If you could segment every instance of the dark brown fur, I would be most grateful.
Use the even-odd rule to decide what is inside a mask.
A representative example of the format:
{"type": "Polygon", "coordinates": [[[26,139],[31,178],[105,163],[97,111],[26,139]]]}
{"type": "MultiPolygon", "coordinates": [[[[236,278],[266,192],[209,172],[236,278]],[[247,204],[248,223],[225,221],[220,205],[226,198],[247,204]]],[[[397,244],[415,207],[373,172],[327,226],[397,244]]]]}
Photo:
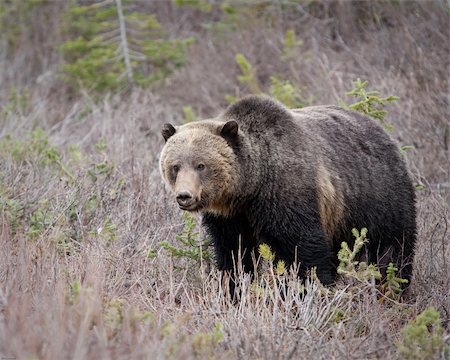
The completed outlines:
{"type": "Polygon", "coordinates": [[[177,194],[186,192],[193,195],[188,210],[202,212],[204,225],[211,236],[220,270],[232,270],[234,260],[240,255],[246,271],[253,271],[251,254],[260,243],[268,243],[278,258],[289,264],[299,261],[302,277],[311,266],[317,267],[318,276],[324,284],[333,282],[337,263],[336,255],[342,241],[353,242],[351,229],[367,227],[370,242],[365,251],[368,260],[375,263],[385,254],[389,253],[389,259],[401,268],[403,277],[410,278],[415,239],[415,194],[407,169],[397,146],[377,123],[366,116],[334,106],[318,106],[295,110],[290,110],[269,98],[252,96],[241,100],[232,105],[218,118],[184,125],[177,128],[166,127],[163,134],[167,142],[161,156],[161,173],[177,194]],[[182,167],[177,176],[171,169],[176,162],[182,167]],[[199,161],[205,166],[202,171],[197,171],[199,161]],[[185,176],[195,180],[183,181],[185,176]],[[179,189],[181,182],[186,189],[179,189]]]}

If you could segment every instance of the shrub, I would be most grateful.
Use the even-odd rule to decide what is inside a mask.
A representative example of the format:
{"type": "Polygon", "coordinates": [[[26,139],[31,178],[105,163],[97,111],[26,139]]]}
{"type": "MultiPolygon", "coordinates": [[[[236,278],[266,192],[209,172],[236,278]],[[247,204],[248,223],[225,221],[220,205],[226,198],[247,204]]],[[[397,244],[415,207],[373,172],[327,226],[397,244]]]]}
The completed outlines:
{"type": "MultiPolygon", "coordinates": [[[[238,81],[247,87],[251,94],[267,94],[281,102],[290,108],[300,108],[304,106],[306,102],[302,97],[301,91],[289,81],[282,80],[276,76],[270,76],[271,83],[268,92],[264,92],[258,81],[255,70],[246,57],[243,54],[239,53],[234,57],[240,69],[242,75],[238,75],[238,81]]],[[[232,102],[236,100],[236,98],[228,95],[226,98],[228,102],[232,102]]]]}
{"type": "Polygon", "coordinates": [[[409,322],[402,330],[402,338],[397,344],[397,350],[406,360],[424,359],[447,358],[450,354],[450,348],[445,342],[443,336],[443,329],[440,321],[439,314],[432,306],[426,309],[414,319],[409,322]]]}
{"type": "MultiPolygon", "coordinates": [[[[199,241],[199,233],[195,230],[197,226],[195,217],[188,212],[183,212],[184,226],[180,234],[176,236],[177,245],[173,245],[170,243],[165,241],[160,244],[162,248],[169,252],[170,255],[175,258],[193,260],[198,263],[205,261],[208,262],[211,260],[211,255],[208,248],[209,244],[208,238],[199,241]]],[[[150,251],[149,255],[155,254],[154,252],[150,251]]]]}
{"type": "Polygon", "coordinates": [[[383,98],[381,98],[378,91],[367,91],[368,81],[361,81],[359,78],[353,83],[355,88],[348,92],[347,93],[348,96],[355,97],[358,101],[347,106],[351,109],[370,116],[378,120],[382,124],[386,131],[392,131],[392,124],[384,120],[388,112],[384,108],[386,105],[395,101],[399,100],[399,97],[393,95],[383,98]]]}

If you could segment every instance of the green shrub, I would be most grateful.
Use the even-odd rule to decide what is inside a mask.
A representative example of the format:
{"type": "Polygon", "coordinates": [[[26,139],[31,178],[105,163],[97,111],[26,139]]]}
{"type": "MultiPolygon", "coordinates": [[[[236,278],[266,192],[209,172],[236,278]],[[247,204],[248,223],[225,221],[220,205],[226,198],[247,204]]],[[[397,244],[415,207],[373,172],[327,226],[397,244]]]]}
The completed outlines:
{"type": "Polygon", "coordinates": [[[447,358],[450,356],[450,348],[445,342],[443,336],[443,330],[439,316],[439,314],[433,307],[429,307],[420,314],[414,319],[409,322],[402,330],[402,338],[397,344],[397,349],[404,359],[413,360],[447,358]]]}
{"type": "Polygon", "coordinates": [[[48,136],[42,129],[38,128],[28,136],[20,140],[8,135],[1,139],[0,140],[0,155],[7,157],[11,157],[14,161],[21,163],[27,159],[40,165],[41,166],[50,167],[61,172],[71,180],[76,180],[68,167],[62,162],[62,157],[57,148],[51,145],[48,140],[48,136]]]}
{"type": "Polygon", "coordinates": [[[283,49],[284,59],[288,59],[294,55],[294,51],[298,46],[302,45],[302,41],[297,39],[296,34],[294,29],[288,29],[285,33],[283,44],[284,45],[283,49]]]}
{"type": "Polygon", "coordinates": [[[5,119],[8,115],[13,114],[18,114],[23,116],[28,115],[29,111],[29,99],[30,95],[28,89],[26,88],[20,92],[14,85],[10,90],[8,101],[2,106],[0,114],[1,118],[5,119]]]}
{"type": "Polygon", "coordinates": [[[199,10],[207,13],[212,11],[213,7],[213,5],[206,0],[171,0],[178,6],[188,6],[199,10]]]}
{"type": "MultiPolygon", "coordinates": [[[[183,212],[184,226],[180,234],[176,236],[177,245],[173,245],[167,241],[161,242],[160,246],[167,251],[172,257],[181,259],[182,258],[193,260],[198,263],[204,261],[209,262],[211,259],[211,254],[209,250],[209,241],[206,237],[204,240],[199,240],[199,234],[196,230],[197,224],[195,217],[188,212],[183,212]]],[[[150,251],[149,255],[155,254],[155,251],[150,251]]]]}
{"type": "Polygon", "coordinates": [[[394,263],[389,263],[386,272],[386,278],[381,287],[382,290],[385,296],[394,300],[399,300],[402,292],[402,284],[408,283],[407,279],[400,278],[395,275],[398,270],[393,264],[394,263]]]}
{"type": "MultiPolygon", "coordinates": [[[[363,228],[360,233],[356,228],[352,230],[355,240],[353,249],[350,249],[346,242],[342,242],[340,251],[338,253],[338,259],[340,263],[337,269],[337,273],[348,279],[354,279],[362,283],[369,282],[373,285],[375,285],[374,280],[381,280],[381,274],[377,265],[357,261],[357,257],[364,245],[368,243],[367,234],[367,229],[363,228]]],[[[396,276],[397,268],[390,262],[386,271],[386,279],[380,283],[378,287],[380,292],[387,298],[397,301],[399,300],[402,292],[402,284],[408,283],[408,280],[396,276]]]]}
{"type": "Polygon", "coordinates": [[[215,353],[216,347],[222,342],[224,338],[223,329],[223,325],[220,323],[215,323],[214,328],[209,332],[198,332],[193,335],[192,342],[192,347],[197,357],[204,359],[208,358],[212,358],[215,353]]]}
{"type": "MultiPolygon", "coordinates": [[[[301,91],[297,88],[289,81],[285,81],[275,76],[270,77],[271,82],[268,92],[264,92],[257,79],[256,72],[251,64],[243,54],[239,53],[234,57],[240,69],[242,75],[238,75],[238,81],[247,87],[251,94],[266,94],[276,99],[285,105],[290,108],[300,108],[304,106],[305,102],[302,97],[301,91]]],[[[237,99],[233,96],[227,95],[226,100],[231,103],[237,99]]]]}
{"type": "Polygon", "coordinates": [[[0,193],[0,219],[5,220],[8,224],[10,228],[13,235],[15,234],[19,227],[23,218],[24,212],[23,206],[16,200],[7,198],[6,194],[0,193]]]}
{"type": "Polygon", "coordinates": [[[247,86],[249,90],[252,94],[259,94],[263,93],[261,90],[256,77],[255,71],[250,63],[244,55],[240,53],[235,55],[235,60],[238,65],[240,69],[242,74],[238,76],[238,81],[247,86]]]}
{"type": "Polygon", "coordinates": [[[15,0],[11,1],[0,1],[0,33],[1,38],[6,40],[5,43],[9,51],[14,52],[19,47],[21,38],[29,30],[30,17],[32,14],[32,10],[39,5],[40,0],[15,0]]]}
{"type": "Polygon", "coordinates": [[[285,105],[289,108],[300,108],[305,106],[304,102],[302,98],[300,90],[293,85],[290,81],[283,81],[273,75],[270,79],[271,79],[270,91],[270,95],[285,105]]]}
{"type": "Polygon", "coordinates": [[[352,229],[352,233],[355,238],[354,246],[351,250],[346,242],[341,242],[341,248],[338,253],[339,265],[336,272],[347,277],[356,279],[360,281],[368,281],[381,278],[381,274],[376,266],[377,265],[369,264],[356,260],[357,256],[363,247],[368,241],[366,237],[367,233],[367,229],[363,228],[360,233],[357,229],[352,229]]]}
{"type": "Polygon", "coordinates": [[[48,200],[43,200],[39,203],[39,207],[30,214],[28,221],[29,225],[27,233],[30,237],[35,238],[42,234],[54,221],[55,215],[49,208],[49,204],[48,200]]]}
{"type": "Polygon", "coordinates": [[[378,120],[382,124],[386,131],[392,131],[393,128],[391,124],[385,120],[387,112],[384,108],[386,105],[395,101],[399,100],[399,97],[393,95],[383,98],[381,98],[378,91],[367,91],[368,81],[362,81],[358,78],[354,83],[354,89],[348,92],[347,95],[356,98],[358,101],[347,106],[351,109],[370,116],[378,120]]]}
{"type": "Polygon", "coordinates": [[[184,119],[184,123],[188,123],[196,121],[200,120],[199,119],[195,113],[191,106],[185,106],[183,107],[184,119]]]}

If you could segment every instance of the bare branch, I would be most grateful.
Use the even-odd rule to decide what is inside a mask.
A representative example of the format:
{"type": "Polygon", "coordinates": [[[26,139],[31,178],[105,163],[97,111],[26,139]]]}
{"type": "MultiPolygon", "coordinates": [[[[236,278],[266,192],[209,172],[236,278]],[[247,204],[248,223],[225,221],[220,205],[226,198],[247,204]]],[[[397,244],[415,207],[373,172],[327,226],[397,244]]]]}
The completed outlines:
{"type": "Polygon", "coordinates": [[[133,84],[133,74],[130,59],[126,31],[126,26],[122,8],[122,0],[116,0],[117,13],[120,27],[121,49],[123,51],[123,55],[125,64],[126,72],[128,81],[130,85],[133,84]]]}

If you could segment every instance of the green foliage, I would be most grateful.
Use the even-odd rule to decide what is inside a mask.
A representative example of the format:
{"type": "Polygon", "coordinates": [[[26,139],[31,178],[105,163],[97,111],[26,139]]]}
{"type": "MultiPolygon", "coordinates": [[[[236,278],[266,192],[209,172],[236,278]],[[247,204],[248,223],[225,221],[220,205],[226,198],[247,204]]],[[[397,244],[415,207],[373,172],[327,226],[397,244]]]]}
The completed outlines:
{"type": "Polygon", "coordinates": [[[102,225],[97,228],[97,229],[90,232],[91,235],[98,236],[99,240],[100,238],[106,246],[109,246],[115,241],[117,228],[110,218],[106,218],[103,222],[102,225]]]}
{"type": "Polygon", "coordinates": [[[205,21],[200,24],[203,28],[211,31],[219,36],[223,36],[224,34],[237,32],[251,27],[256,22],[261,20],[267,24],[273,24],[279,21],[279,18],[274,14],[273,9],[274,5],[269,1],[246,1],[224,0],[217,1],[205,0],[172,0],[172,2],[181,7],[187,7],[198,10],[204,13],[208,13],[213,12],[214,16],[204,17],[199,17],[200,21],[205,21]]]}
{"type": "Polygon", "coordinates": [[[199,332],[195,334],[192,339],[192,347],[197,357],[205,359],[214,354],[217,346],[222,342],[224,338],[223,330],[223,325],[220,323],[216,323],[213,329],[209,332],[199,332]]]}
{"type": "Polygon", "coordinates": [[[407,284],[409,280],[400,278],[395,275],[399,268],[394,267],[393,263],[389,263],[388,267],[386,271],[386,279],[381,286],[385,296],[394,300],[399,300],[402,292],[402,284],[407,284]]]}
{"type": "MultiPolygon", "coordinates": [[[[358,78],[354,83],[354,89],[346,93],[350,96],[355,97],[360,101],[349,105],[342,103],[343,107],[344,106],[370,116],[378,120],[387,132],[391,132],[393,129],[393,125],[385,120],[387,113],[385,106],[395,101],[399,100],[399,97],[393,95],[383,98],[381,98],[378,91],[367,91],[365,87],[369,86],[367,81],[362,81],[358,78]]],[[[415,148],[410,145],[404,145],[400,147],[400,152],[404,154],[415,148]]]]}
{"type": "Polygon", "coordinates": [[[72,305],[73,305],[76,303],[77,303],[81,290],[81,286],[79,281],[78,280],[74,280],[70,285],[68,293],[66,297],[67,302],[72,305]]]}
{"type": "MultiPolygon", "coordinates": [[[[305,104],[302,98],[300,90],[293,85],[290,81],[284,81],[275,76],[271,76],[271,83],[269,89],[268,94],[290,108],[302,108],[305,104]]],[[[248,90],[253,94],[264,94],[264,91],[262,91],[256,76],[256,73],[253,67],[246,57],[242,54],[238,53],[235,58],[236,61],[242,73],[238,77],[239,82],[247,86],[248,90]]],[[[237,99],[233,96],[227,95],[226,100],[231,103],[237,99]]]]}
{"type": "Polygon", "coordinates": [[[205,22],[201,24],[203,28],[207,29],[213,32],[218,36],[222,36],[227,33],[234,32],[244,29],[248,26],[249,20],[257,11],[256,6],[250,2],[244,2],[238,3],[231,1],[220,1],[215,4],[207,0],[175,0],[176,4],[182,6],[187,6],[198,9],[204,13],[214,11],[217,16],[211,17],[205,22]]]}
{"type": "Polygon", "coordinates": [[[69,156],[71,162],[77,165],[80,165],[83,160],[83,156],[78,146],[71,144],[67,148],[69,156]]]}
{"type": "Polygon", "coordinates": [[[43,200],[39,205],[39,207],[30,214],[28,222],[29,224],[28,232],[27,232],[30,237],[35,238],[42,234],[54,221],[55,215],[50,211],[49,206],[48,200],[43,200]]]}
{"type": "Polygon", "coordinates": [[[404,145],[400,147],[400,151],[404,153],[405,153],[409,151],[414,149],[415,147],[411,145],[404,145]]]}
{"type": "Polygon", "coordinates": [[[13,235],[15,234],[19,227],[24,214],[24,210],[22,205],[16,200],[12,199],[8,199],[7,197],[0,193],[0,219],[5,219],[8,224],[10,228],[13,235]]]}
{"type": "Polygon", "coordinates": [[[266,261],[272,263],[275,259],[275,255],[272,251],[269,245],[268,245],[264,243],[260,245],[259,244],[258,250],[261,257],[266,261]]]}
{"type": "Polygon", "coordinates": [[[108,157],[106,152],[108,148],[108,146],[103,138],[99,138],[99,139],[95,145],[95,147],[101,158],[101,160],[91,161],[91,166],[88,172],[94,182],[95,182],[101,179],[104,179],[112,175],[115,169],[115,166],[113,162],[108,161],[108,157]]]}
{"type": "Polygon", "coordinates": [[[105,306],[105,312],[104,319],[106,324],[111,330],[116,331],[119,329],[123,322],[125,317],[124,310],[125,301],[119,298],[115,298],[110,301],[105,306]]]}
{"type": "Polygon", "coordinates": [[[30,200],[21,198],[21,192],[17,195],[16,185],[8,185],[5,180],[0,181],[0,216],[7,221],[12,235],[24,235],[31,239],[43,236],[51,229],[54,241],[59,253],[70,255],[79,248],[80,243],[88,234],[100,240],[104,246],[109,246],[117,239],[117,227],[109,213],[109,204],[119,199],[125,183],[123,178],[113,179],[115,167],[108,159],[107,152],[108,147],[104,140],[100,139],[96,145],[97,153],[90,157],[83,155],[78,147],[69,145],[68,154],[69,161],[65,162],[62,153],[50,143],[47,135],[42,129],[37,129],[20,139],[7,135],[0,139],[0,157],[8,161],[12,169],[17,169],[25,178],[31,167],[33,173],[44,175],[51,179],[64,182],[64,193],[68,194],[66,202],[60,205],[61,199],[56,199],[39,196],[30,200]],[[72,175],[76,171],[77,177],[72,175]]]}
{"type": "MultiPolygon", "coordinates": [[[[200,262],[204,261],[209,262],[211,258],[210,250],[208,249],[209,243],[208,239],[199,240],[199,234],[195,230],[197,226],[195,217],[188,212],[184,212],[182,216],[184,221],[184,227],[181,233],[176,236],[177,244],[173,245],[165,241],[160,244],[162,248],[169,252],[170,255],[175,258],[183,258],[200,262]]],[[[153,250],[150,254],[154,254],[153,250]]]]}
{"type": "Polygon", "coordinates": [[[72,37],[62,44],[60,48],[66,61],[62,68],[65,80],[76,88],[83,88],[97,92],[114,91],[126,85],[148,86],[156,81],[165,79],[174,70],[184,65],[186,47],[192,43],[192,39],[178,40],[163,40],[161,26],[154,15],[128,11],[124,15],[124,22],[121,28],[119,17],[120,12],[113,1],[82,6],[72,4],[67,15],[68,31],[72,37]]]}
{"type": "MultiPolygon", "coordinates": [[[[304,293],[305,287],[296,276],[294,281],[289,276],[286,264],[283,260],[276,261],[276,255],[268,245],[264,243],[258,246],[258,252],[260,257],[257,263],[258,272],[253,281],[250,288],[251,293],[257,298],[263,298],[275,300],[278,299],[283,291],[289,288],[300,293],[304,293]]],[[[315,280],[315,267],[310,271],[315,280]]],[[[295,272],[298,269],[294,269],[295,272]]]]}
{"type": "Polygon", "coordinates": [[[340,273],[350,272],[355,270],[359,262],[355,260],[356,256],[362,248],[368,241],[366,238],[367,233],[367,229],[363,228],[360,233],[355,227],[352,231],[353,236],[356,238],[353,250],[351,250],[346,242],[341,242],[341,249],[338,253],[338,259],[340,260],[340,264],[337,270],[339,274],[340,273]]]}
{"type": "Polygon", "coordinates": [[[341,242],[341,248],[338,253],[338,259],[340,263],[337,269],[337,273],[342,275],[362,281],[364,281],[381,278],[381,274],[375,265],[372,264],[368,265],[364,262],[360,262],[356,260],[358,254],[368,241],[366,237],[367,233],[367,228],[362,228],[360,233],[356,228],[352,229],[352,233],[355,238],[353,250],[351,250],[346,242],[341,242]]]}
{"type": "Polygon", "coordinates": [[[354,83],[354,89],[347,93],[347,95],[357,98],[358,102],[348,105],[349,108],[370,116],[380,121],[380,122],[387,131],[392,131],[392,124],[388,123],[385,119],[387,112],[384,108],[387,104],[391,103],[394,101],[399,100],[399,97],[395,96],[390,96],[383,98],[380,97],[378,91],[367,91],[366,88],[368,85],[367,81],[362,81],[358,78],[354,83]]]}
{"type": "Polygon", "coordinates": [[[343,321],[345,318],[345,312],[341,309],[337,308],[334,310],[335,322],[335,323],[339,323],[343,321]]]}
{"type": "Polygon", "coordinates": [[[206,13],[211,12],[213,8],[212,4],[205,0],[171,0],[178,6],[188,6],[199,10],[206,13]]]}
{"type": "Polygon", "coordinates": [[[96,149],[101,152],[103,152],[108,149],[106,148],[108,147],[104,139],[102,138],[100,138],[95,145],[96,149]]]}
{"type": "MultiPolygon", "coordinates": [[[[264,243],[259,245],[258,250],[259,253],[262,259],[268,264],[270,269],[274,268],[273,267],[273,262],[275,261],[276,255],[277,254],[273,253],[269,245],[268,245],[264,243]]],[[[274,269],[277,276],[281,276],[286,274],[286,269],[285,262],[282,260],[278,260],[274,269]]]]}
{"type": "MultiPolygon", "coordinates": [[[[352,229],[352,233],[355,238],[353,249],[350,249],[346,242],[342,242],[340,251],[338,253],[338,259],[340,263],[337,269],[337,273],[351,279],[355,279],[362,282],[377,280],[381,280],[381,274],[378,268],[375,264],[369,264],[356,260],[358,255],[363,247],[368,243],[367,234],[367,229],[363,228],[360,233],[357,229],[352,229]]],[[[396,276],[397,269],[391,262],[386,269],[386,278],[380,285],[380,290],[385,297],[397,301],[399,300],[402,292],[402,284],[408,283],[408,280],[396,276]]]]}
{"type": "Polygon", "coordinates": [[[285,32],[284,41],[283,53],[285,59],[292,57],[295,50],[298,46],[302,45],[302,41],[296,38],[296,34],[294,29],[289,29],[285,32]]]}
{"type": "Polygon", "coordinates": [[[276,275],[281,276],[286,274],[286,269],[285,262],[281,260],[279,260],[276,265],[275,270],[276,275]]]}
{"type": "Polygon", "coordinates": [[[0,37],[6,40],[6,44],[10,50],[14,51],[18,48],[22,35],[27,32],[30,21],[30,17],[34,8],[39,4],[40,0],[13,0],[9,1],[0,1],[0,37]]]}
{"type": "Polygon", "coordinates": [[[242,74],[237,77],[239,81],[247,86],[251,93],[256,94],[261,94],[262,92],[259,86],[258,81],[255,74],[255,71],[250,63],[244,55],[240,53],[235,55],[235,60],[237,64],[238,64],[242,74]]]}
{"type": "Polygon", "coordinates": [[[26,87],[23,91],[19,91],[14,85],[10,90],[8,101],[2,106],[0,113],[1,118],[5,118],[11,114],[18,114],[24,116],[29,113],[29,92],[26,87]]]}
{"type": "Polygon", "coordinates": [[[440,321],[439,314],[433,307],[429,307],[411,321],[403,328],[401,341],[397,343],[397,349],[404,359],[411,360],[446,358],[450,355],[450,347],[445,342],[443,335],[443,329],[440,321]]]}
{"type": "Polygon", "coordinates": [[[150,250],[149,248],[145,254],[146,257],[150,259],[153,259],[157,257],[158,255],[158,253],[156,249],[154,249],[150,248],[150,250]]]}
{"type": "Polygon", "coordinates": [[[185,106],[183,107],[184,119],[184,124],[196,121],[200,120],[199,119],[195,113],[191,106],[185,106]]]}
{"type": "Polygon", "coordinates": [[[13,158],[15,161],[22,162],[28,159],[42,166],[50,167],[59,170],[71,180],[75,179],[73,175],[66,165],[62,162],[62,158],[56,147],[50,145],[49,143],[47,134],[42,129],[38,128],[32,132],[31,135],[23,140],[19,140],[12,138],[9,134],[0,140],[0,153],[13,158]]]}
{"type": "Polygon", "coordinates": [[[294,108],[300,108],[304,106],[303,101],[301,97],[300,90],[295,87],[290,81],[283,81],[274,76],[271,77],[270,95],[276,99],[281,102],[289,108],[293,109],[294,108]]]}
{"type": "Polygon", "coordinates": [[[226,94],[225,97],[225,101],[226,99],[227,103],[231,104],[235,102],[236,100],[237,102],[237,97],[229,94],[226,94]]]}

